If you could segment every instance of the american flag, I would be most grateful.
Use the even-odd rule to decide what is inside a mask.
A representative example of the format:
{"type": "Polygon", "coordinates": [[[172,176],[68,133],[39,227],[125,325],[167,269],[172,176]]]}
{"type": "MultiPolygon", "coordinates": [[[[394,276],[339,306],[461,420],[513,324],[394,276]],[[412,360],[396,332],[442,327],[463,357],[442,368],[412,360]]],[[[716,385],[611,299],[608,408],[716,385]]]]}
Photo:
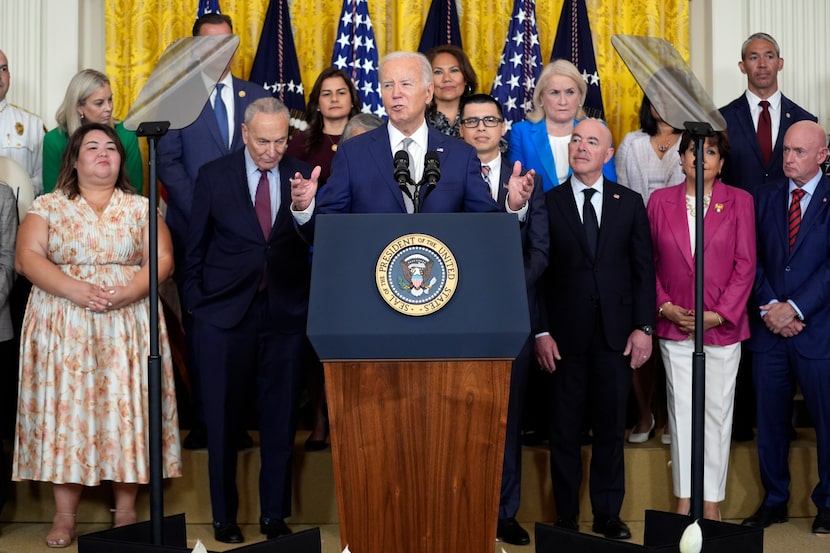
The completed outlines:
{"type": "Polygon", "coordinates": [[[452,44],[462,49],[462,42],[456,4],[456,0],[432,0],[420,43],[418,51],[425,54],[430,48],[439,45],[452,44]]]}
{"type": "Polygon", "coordinates": [[[358,91],[363,105],[362,111],[383,117],[387,116],[382,104],[378,79],[378,56],[373,28],[368,10],[368,0],[344,0],[332,57],[332,64],[350,75],[358,91]]]}
{"type": "Polygon", "coordinates": [[[197,19],[201,17],[207,13],[221,13],[219,5],[219,0],[199,0],[198,4],[197,13],[197,19]]]}
{"type": "Polygon", "coordinates": [[[551,60],[564,59],[571,61],[580,71],[584,80],[588,86],[586,100],[583,108],[588,116],[597,118],[604,119],[604,112],[600,84],[586,4],[584,0],[565,0],[562,9],[556,35],[552,49],[551,60]]]}
{"type": "Polygon", "coordinates": [[[250,80],[263,86],[272,96],[281,100],[289,109],[292,115],[292,126],[303,127],[299,122],[302,118],[305,107],[304,91],[291,26],[289,9],[287,0],[270,0],[259,43],[250,74],[250,80]]]}
{"type": "Polygon", "coordinates": [[[512,123],[523,120],[526,113],[533,108],[532,98],[537,79],[540,73],[541,55],[535,15],[535,0],[514,0],[514,6],[508,30],[508,34],[490,94],[502,104],[509,129],[512,123]]]}

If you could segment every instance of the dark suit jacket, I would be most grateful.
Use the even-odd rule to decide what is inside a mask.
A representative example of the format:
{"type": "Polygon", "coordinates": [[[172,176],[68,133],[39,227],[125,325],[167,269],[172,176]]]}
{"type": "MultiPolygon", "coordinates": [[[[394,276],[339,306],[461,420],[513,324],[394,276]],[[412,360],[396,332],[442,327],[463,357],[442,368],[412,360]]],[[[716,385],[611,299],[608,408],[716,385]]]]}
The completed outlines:
{"type": "Polygon", "coordinates": [[[594,330],[594,306],[599,306],[608,348],[622,352],[632,330],[643,325],[654,325],[656,313],[656,284],[651,235],[646,211],[641,195],[606,179],[603,185],[603,203],[596,260],[591,259],[582,224],[569,180],[545,193],[545,199],[548,212],[550,247],[548,268],[539,283],[542,308],[535,332],[548,331],[556,341],[562,354],[587,352],[594,330]]]}
{"type": "Polygon", "coordinates": [[[778,133],[770,161],[765,167],[762,158],[746,95],[742,95],[719,110],[726,121],[730,147],[730,154],[723,166],[721,178],[724,183],[742,188],[752,193],[764,185],[785,177],[783,171],[783,140],[786,132],[793,123],[802,120],[818,121],[816,117],[800,107],[782,94],[781,101],[781,118],[778,133]]]}
{"type": "MultiPolygon", "coordinates": [[[[758,248],[756,277],[753,297],[755,306],[763,305],[773,299],[781,301],[793,300],[804,315],[806,325],[803,331],[790,339],[798,352],[805,357],[813,359],[830,359],[830,256],[830,179],[824,175],[819,183],[803,218],[793,250],[789,253],[787,216],[789,201],[788,180],[784,179],[758,190],[756,196],[757,241],[758,248]]],[[[783,338],[770,332],[762,322],[757,308],[752,310],[750,348],[758,352],[767,351],[783,338]]]]}
{"type": "Polygon", "coordinates": [[[241,124],[244,120],[244,111],[252,101],[270,95],[261,86],[244,80],[233,77],[234,99],[234,136],[230,149],[223,144],[211,103],[207,101],[201,113],[193,123],[183,129],[171,130],[158,142],[158,176],[163,183],[167,192],[167,206],[166,221],[171,232],[175,247],[179,252],[183,248],[193,200],[195,182],[202,165],[242,148],[241,124]]]}
{"type": "MultiPolygon", "coordinates": [[[[402,193],[393,175],[393,159],[386,125],[348,140],[340,145],[333,161],[331,175],[317,198],[314,214],[341,213],[406,213],[402,193]]],[[[440,162],[441,177],[436,187],[422,203],[422,213],[469,212],[494,212],[499,210],[481,176],[481,164],[474,149],[459,139],[444,135],[430,127],[428,131],[428,150],[437,152],[440,162]]]]}
{"type": "Polygon", "coordinates": [[[307,314],[310,274],[308,245],[296,233],[290,209],[290,180],[297,171],[309,176],[311,168],[301,161],[284,156],[278,166],[281,182],[281,200],[280,207],[268,240],[263,237],[249,193],[245,171],[244,150],[240,150],[205,165],[200,171],[197,180],[185,255],[184,278],[185,307],[196,318],[204,318],[218,328],[231,328],[240,322],[252,303],[266,266],[268,296],[274,323],[280,331],[304,333],[307,314]]]}

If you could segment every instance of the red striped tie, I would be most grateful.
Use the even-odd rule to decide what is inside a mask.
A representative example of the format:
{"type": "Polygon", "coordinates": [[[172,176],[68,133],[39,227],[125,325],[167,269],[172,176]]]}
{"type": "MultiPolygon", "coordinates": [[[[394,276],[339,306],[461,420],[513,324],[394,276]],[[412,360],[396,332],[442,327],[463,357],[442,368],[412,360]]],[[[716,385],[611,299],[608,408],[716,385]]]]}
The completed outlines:
{"type": "Polygon", "coordinates": [[[789,248],[791,252],[794,245],[798,234],[802,218],[802,214],[800,202],[805,193],[805,191],[799,188],[792,191],[792,200],[789,208],[788,215],[789,243],[789,248]]]}
{"type": "Polygon", "coordinates": [[[759,103],[762,110],[759,117],[756,131],[760,149],[763,159],[765,165],[769,164],[772,153],[772,133],[771,118],[769,110],[770,103],[765,100],[759,103]]]}

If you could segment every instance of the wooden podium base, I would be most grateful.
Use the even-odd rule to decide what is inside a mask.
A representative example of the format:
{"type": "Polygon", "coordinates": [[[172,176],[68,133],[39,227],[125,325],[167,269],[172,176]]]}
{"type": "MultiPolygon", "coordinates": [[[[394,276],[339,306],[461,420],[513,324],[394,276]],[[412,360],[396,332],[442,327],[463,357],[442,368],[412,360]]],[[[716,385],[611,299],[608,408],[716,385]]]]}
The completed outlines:
{"type": "Polygon", "coordinates": [[[467,553],[492,553],[495,541],[509,391],[511,360],[392,360],[324,363],[338,511],[342,547],[348,545],[352,553],[467,553]]]}

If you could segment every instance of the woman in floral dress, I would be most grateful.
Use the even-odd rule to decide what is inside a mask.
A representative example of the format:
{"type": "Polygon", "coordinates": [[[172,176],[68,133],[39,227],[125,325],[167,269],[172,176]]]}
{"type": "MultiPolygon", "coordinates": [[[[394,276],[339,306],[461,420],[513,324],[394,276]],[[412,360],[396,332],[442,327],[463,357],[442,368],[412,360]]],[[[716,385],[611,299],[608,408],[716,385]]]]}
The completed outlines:
{"type": "MultiPolygon", "coordinates": [[[[149,270],[148,199],[133,193],[125,169],[125,152],[115,131],[107,125],[91,124],[79,128],[71,137],[63,156],[56,191],[37,198],[20,226],[16,254],[16,269],[33,283],[21,333],[20,385],[12,479],[52,482],[56,509],[52,528],[46,538],[49,547],[67,547],[75,538],[75,515],[83,487],[111,480],[115,497],[114,526],[136,522],[135,501],[139,485],[149,481],[147,360],[149,353],[149,270]]],[[[180,449],[172,369],[164,321],[159,328],[162,364],[163,472],[167,478],[181,475],[180,449]]],[[[158,260],[159,280],[164,280],[173,273],[172,248],[165,222],[159,217],[158,260]]]]}

